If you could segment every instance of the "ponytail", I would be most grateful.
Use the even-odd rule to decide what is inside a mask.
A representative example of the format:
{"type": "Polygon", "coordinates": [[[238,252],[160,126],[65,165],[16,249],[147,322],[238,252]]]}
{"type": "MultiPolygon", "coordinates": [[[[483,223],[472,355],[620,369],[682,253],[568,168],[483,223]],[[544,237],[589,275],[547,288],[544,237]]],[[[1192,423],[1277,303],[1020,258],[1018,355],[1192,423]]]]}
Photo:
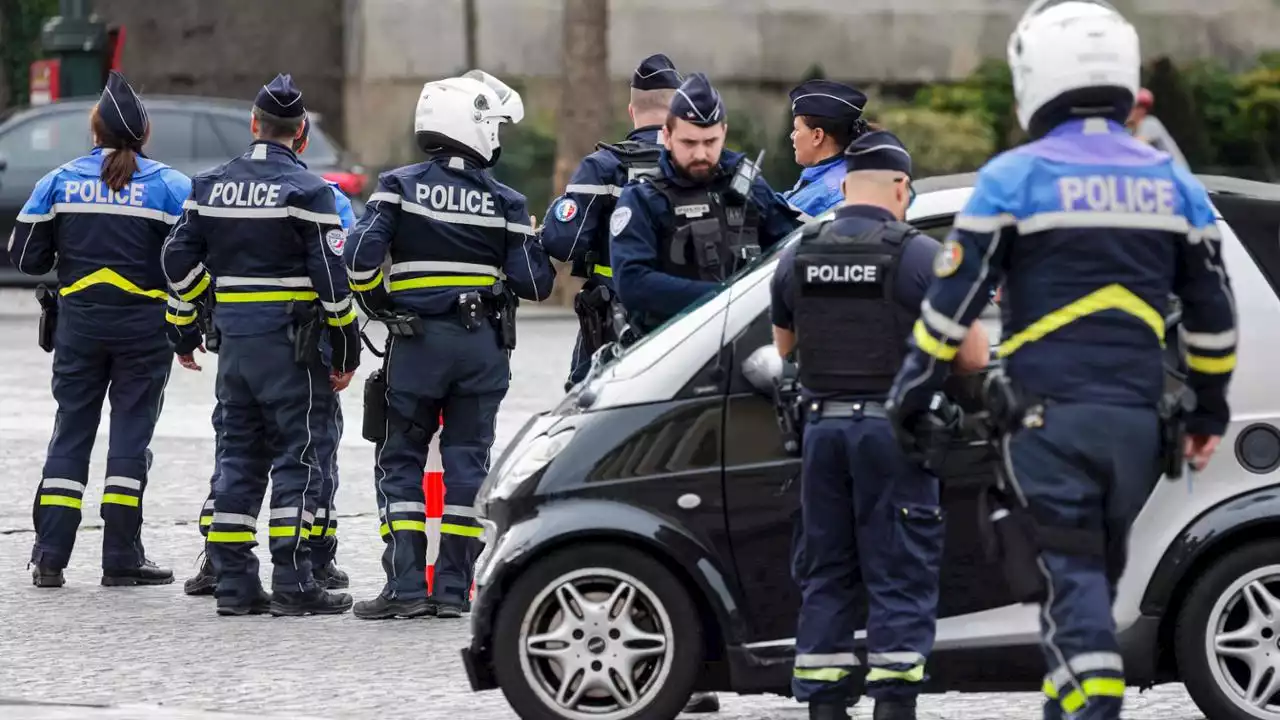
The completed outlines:
{"type": "Polygon", "coordinates": [[[101,147],[114,150],[104,156],[101,173],[101,180],[114,192],[119,192],[131,181],[138,168],[138,155],[146,138],[139,142],[131,138],[127,141],[113,134],[106,126],[95,105],[91,115],[91,127],[101,147]]]}

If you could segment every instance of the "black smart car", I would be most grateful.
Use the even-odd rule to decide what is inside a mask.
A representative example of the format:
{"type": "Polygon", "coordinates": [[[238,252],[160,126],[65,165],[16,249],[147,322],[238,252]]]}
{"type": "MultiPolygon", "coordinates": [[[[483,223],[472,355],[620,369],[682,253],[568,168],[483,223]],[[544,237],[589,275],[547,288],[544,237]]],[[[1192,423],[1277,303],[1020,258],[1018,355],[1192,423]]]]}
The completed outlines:
{"type": "MultiPolygon", "coordinates": [[[[768,304],[776,248],[710,296],[598,369],[555,408],[532,418],[495,464],[476,502],[489,542],[478,564],[471,643],[462,654],[474,690],[501,688],[522,718],[671,718],[695,689],[787,694],[799,597],[791,578],[789,557],[800,461],[785,452],[771,400],[742,370],[756,352],[772,353],[768,304]]],[[[1212,718],[1280,718],[1280,475],[1280,389],[1265,359],[1280,356],[1280,186],[1204,176],[1217,207],[1242,330],[1231,400],[1236,417],[1212,466],[1195,478],[1161,481],[1134,528],[1128,567],[1114,608],[1131,685],[1184,681],[1204,712],[1212,718]]],[[[991,479],[986,445],[957,446],[945,467],[946,547],[936,649],[928,664],[929,690],[1039,690],[1045,670],[1038,643],[1038,608],[1011,602],[999,567],[987,562],[978,530],[977,497],[991,479]]],[[[943,236],[970,193],[973,175],[920,180],[910,220],[927,233],[943,236]]]]}

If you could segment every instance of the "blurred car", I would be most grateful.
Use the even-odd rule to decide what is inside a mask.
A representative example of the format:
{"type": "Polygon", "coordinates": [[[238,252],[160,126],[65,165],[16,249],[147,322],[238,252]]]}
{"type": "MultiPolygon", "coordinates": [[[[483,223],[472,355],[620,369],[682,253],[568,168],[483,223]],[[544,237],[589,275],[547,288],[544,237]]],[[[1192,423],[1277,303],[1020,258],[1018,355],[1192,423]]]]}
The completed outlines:
{"type": "MultiPolygon", "coordinates": [[[[88,117],[97,97],[69,99],[46,105],[12,110],[0,119],[0,238],[9,238],[16,217],[38,180],[57,166],[87,153],[92,147],[88,117]]],[[[252,141],[249,125],[251,106],[249,102],[192,96],[147,96],[146,103],[152,126],[145,154],[190,176],[223,163],[243,153],[252,141]]],[[[310,133],[309,145],[302,158],[311,170],[336,183],[351,197],[358,218],[369,181],[363,169],[348,162],[342,149],[323,131],[323,118],[317,113],[310,113],[315,124],[310,133]]],[[[53,274],[40,278],[21,275],[11,265],[6,252],[0,255],[0,286],[22,286],[56,282],[53,274]]]]}

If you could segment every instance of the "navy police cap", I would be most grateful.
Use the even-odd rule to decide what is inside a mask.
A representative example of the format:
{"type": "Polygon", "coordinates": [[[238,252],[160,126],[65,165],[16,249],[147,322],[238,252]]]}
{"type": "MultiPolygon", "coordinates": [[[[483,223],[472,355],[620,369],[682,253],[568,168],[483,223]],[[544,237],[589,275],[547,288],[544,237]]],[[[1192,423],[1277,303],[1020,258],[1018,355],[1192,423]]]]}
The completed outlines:
{"type": "Polygon", "coordinates": [[[127,143],[134,143],[141,145],[146,135],[149,124],[148,116],[141,100],[123,76],[118,71],[111,71],[98,104],[98,113],[106,128],[114,135],[127,143]]]}
{"type": "Polygon", "coordinates": [[[872,131],[858,138],[846,150],[844,155],[848,172],[875,170],[897,171],[912,176],[912,162],[910,154],[900,140],[893,134],[887,131],[872,131]]]}
{"type": "Polygon", "coordinates": [[[264,112],[280,118],[294,118],[304,116],[305,108],[302,102],[302,93],[294,84],[290,75],[284,74],[279,74],[272,81],[260,90],[255,100],[254,105],[264,112]]]}
{"type": "Polygon", "coordinates": [[[677,90],[670,106],[670,112],[677,117],[698,126],[707,127],[725,122],[725,112],[721,98],[704,73],[693,73],[688,76],[677,90]]]}
{"type": "Polygon", "coordinates": [[[676,89],[680,87],[683,79],[670,59],[664,54],[658,53],[645,58],[636,68],[631,79],[631,87],[638,90],[676,89]]]}
{"type": "Polygon", "coordinates": [[[799,85],[790,92],[791,106],[793,116],[812,116],[826,118],[856,120],[860,118],[867,101],[865,94],[851,87],[828,80],[810,80],[799,85]]]}

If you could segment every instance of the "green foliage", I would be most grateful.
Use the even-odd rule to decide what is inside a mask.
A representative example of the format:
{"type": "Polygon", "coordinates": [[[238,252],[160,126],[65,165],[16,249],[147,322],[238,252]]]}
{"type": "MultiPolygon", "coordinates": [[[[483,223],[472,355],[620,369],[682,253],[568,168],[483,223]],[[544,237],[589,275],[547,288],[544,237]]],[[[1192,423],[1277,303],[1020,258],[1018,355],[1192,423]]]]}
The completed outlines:
{"type": "Polygon", "coordinates": [[[974,111],[952,112],[926,107],[885,107],[872,114],[871,121],[882,125],[899,137],[912,154],[915,177],[975,171],[996,152],[996,136],[988,117],[974,111]]]}
{"type": "Polygon", "coordinates": [[[4,21],[0,29],[0,71],[7,77],[11,93],[9,100],[10,105],[24,105],[28,102],[29,68],[31,62],[40,58],[40,33],[45,20],[58,14],[58,0],[0,0],[0,17],[4,21]]]}
{"type": "MultiPolygon", "coordinates": [[[[496,178],[527,197],[529,213],[536,215],[541,223],[543,213],[559,190],[552,187],[556,156],[556,131],[553,111],[544,111],[540,113],[527,113],[523,122],[515,125],[505,125],[500,129],[502,148],[500,159],[493,171],[496,178]]],[[[517,78],[506,80],[514,90],[524,95],[526,91],[525,85],[517,78]]]]}
{"type": "Polygon", "coordinates": [[[1011,75],[1006,63],[996,60],[985,60],[970,77],[959,83],[946,85],[942,84],[926,86],[918,91],[914,100],[914,105],[938,112],[972,116],[989,128],[990,134],[994,139],[996,152],[1002,151],[1020,142],[1020,129],[1017,125],[1011,75]]]}
{"type": "Polygon", "coordinates": [[[1180,71],[1166,58],[1161,58],[1151,65],[1145,84],[1157,100],[1153,112],[1165,126],[1180,148],[1193,168],[1202,167],[1212,160],[1213,150],[1209,143],[1208,132],[1202,115],[1198,109],[1194,94],[1189,89],[1180,71]]]}

